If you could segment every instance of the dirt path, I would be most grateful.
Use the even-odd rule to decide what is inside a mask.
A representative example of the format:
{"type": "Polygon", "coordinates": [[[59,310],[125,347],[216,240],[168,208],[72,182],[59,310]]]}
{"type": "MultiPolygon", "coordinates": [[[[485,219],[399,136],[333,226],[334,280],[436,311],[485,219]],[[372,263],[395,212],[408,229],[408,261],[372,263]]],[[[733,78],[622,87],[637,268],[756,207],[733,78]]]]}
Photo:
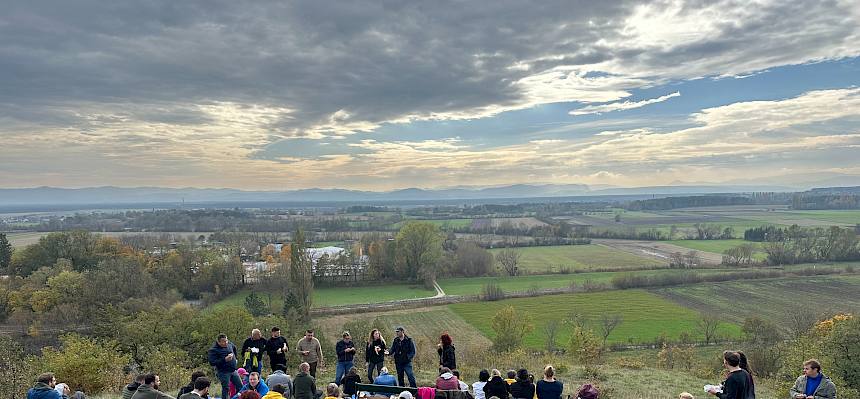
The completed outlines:
{"type": "Polygon", "coordinates": [[[619,239],[593,239],[591,243],[604,245],[619,250],[642,256],[644,256],[669,262],[668,261],[672,253],[679,252],[686,254],[692,251],[696,252],[704,264],[719,265],[722,261],[722,255],[716,253],[694,250],[663,242],[657,241],[623,240],[619,239]]]}

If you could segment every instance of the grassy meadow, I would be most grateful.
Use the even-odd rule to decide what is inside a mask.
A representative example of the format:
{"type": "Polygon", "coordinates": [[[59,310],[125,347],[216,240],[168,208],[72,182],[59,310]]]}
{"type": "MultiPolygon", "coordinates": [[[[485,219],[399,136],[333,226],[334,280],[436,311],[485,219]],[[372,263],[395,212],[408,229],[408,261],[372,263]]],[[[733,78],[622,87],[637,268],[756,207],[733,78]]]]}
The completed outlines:
{"type": "MultiPolygon", "coordinates": [[[[515,248],[521,255],[519,266],[521,273],[544,273],[558,271],[565,266],[573,271],[587,271],[596,269],[615,270],[634,269],[665,266],[664,262],[639,256],[600,245],[592,244],[588,245],[571,245],[515,248]]],[[[494,255],[502,249],[492,249],[490,251],[494,255]]]]}
{"type": "MultiPolygon", "coordinates": [[[[698,334],[695,330],[696,323],[701,317],[699,312],[679,305],[647,291],[637,289],[589,293],[565,294],[526,298],[509,299],[491,302],[465,303],[449,305],[452,310],[489,337],[493,336],[492,326],[492,318],[502,307],[513,306],[520,312],[524,312],[532,317],[535,329],[525,337],[525,346],[537,349],[544,347],[546,338],[543,329],[547,321],[553,319],[562,319],[573,313],[581,314],[588,322],[589,326],[595,327],[603,314],[621,314],[624,320],[608,338],[608,343],[634,343],[651,342],[664,332],[669,338],[677,339],[682,332],[689,332],[695,338],[698,334]]],[[[740,333],[738,325],[724,323],[719,334],[737,337],[740,333]]],[[[559,332],[558,343],[566,343],[569,338],[568,331],[563,329],[559,332]]]]}

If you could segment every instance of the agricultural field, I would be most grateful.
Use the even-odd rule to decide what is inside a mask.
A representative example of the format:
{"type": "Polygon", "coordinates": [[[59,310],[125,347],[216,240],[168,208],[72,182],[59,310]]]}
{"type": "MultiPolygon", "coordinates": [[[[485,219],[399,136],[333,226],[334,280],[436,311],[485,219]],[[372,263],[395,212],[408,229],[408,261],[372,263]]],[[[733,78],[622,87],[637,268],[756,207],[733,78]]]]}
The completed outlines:
{"type": "Polygon", "coordinates": [[[428,222],[433,224],[443,229],[447,229],[466,228],[472,225],[474,219],[411,219],[409,220],[404,220],[391,225],[391,228],[396,229],[400,229],[403,225],[412,220],[419,220],[423,222],[428,222]]]}
{"type": "Polygon", "coordinates": [[[25,232],[23,233],[13,232],[11,233],[6,233],[7,238],[9,242],[14,248],[23,247],[33,244],[37,243],[41,237],[48,233],[40,232],[25,232]]]}
{"type": "MultiPolygon", "coordinates": [[[[473,325],[486,336],[491,337],[493,333],[491,325],[493,316],[504,306],[513,306],[520,312],[530,315],[533,320],[534,330],[526,336],[525,345],[535,349],[545,347],[544,327],[549,320],[558,320],[574,313],[582,315],[587,321],[587,325],[596,327],[602,315],[613,314],[620,314],[624,320],[608,337],[608,343],[635,343],[652,342],[664,332],[670,339],[677,339],[682,332],[689,332],[694,338],[698,336],[695,326],[697,321],[701,319],[700,313],[667,300],[653,293],[637,289],[573,294],[565,294],[477,303],[465,303],[448,305],[454,312],[473,325]]],[[[724,323],[718,333],[724,336],[738,336],[740,332],[739,325],[724,323]]],[[[569,339],[569,331],[563,328],[559,333],[557,342],[564,343],[569,339]]]]}
{"type": "Polygon", "coordinates": [[[750,244],[754,246],[755,250],[753,254],[753,259],[759,261],[765,260],[767,256],[763,249],[762,243],[747,241],[740,239],[732,239],[730,240],[676,240],[668,241],[668,243],[690,249],[712,253],[721,254],[726,250],[745,244],[750,244]]]}
{"type": "Polygon", "coordinates": [[[750,281],[731,281],[712,284],[699,284],[650,290],[654,293],[681,306],[695,309],[703,313],[716,315],[724,319],[739,322],[747,317],[756,316],[772,321],[783,327],[788,326],[792,320],[792,315],[800,311],[809,311],[819,314],[840,311],[857,313],[860,309],[860,275],[795,277],[750,281]]]}
{"type": "MultiPolygon", "coordinates": [[[[213,232],[93,232],[93,234],[119,238],[123,236],[134,235],[161,236],[166,235],[188,239],[195,239],[201,235],[208,237],[213,232]]],[[[38,242],[40,238],[51,232],[30,232],[16,233],[7,233],[7,238],[13,247],[24,247],[38,242]]]]}
{"type": "MultiPolygon", "coordinates": [[[[647,268],[658,268],[667,264],[655,259],[651,259],[620,251],[601,245],[590,244],[592,245],[575,245],[528,247],[516,248],[521,254],[519,267],[522,273],[531,274],[558,271],[563,267],[569,268],[573,271],[585,271],[597,269],[610,269],[617,270],[647,268]]],[[[489,251],[495,255],[501,249],[492,249],[489,251]]]]}
{"type": "MultiPolygon", "coordinates": [[[[419,285],[397,284],[390,284],[383,286],[366,286],[331,288],[315,288],[314,293],[313,306],[318,307],[372,303],[414,298],[429,297],[436,295],[435,290],[428,290],[419,285]]],[[[227,306],[244,306],[244,301],[251,290],[242,290],[210,306],[216,308],[227,306]]],[[[284,306],[280,291],[271,292],[271,308],[277,313],[284,306]]],[[[266,303],[269,299],[269,292],[257,292],[266,303]]]]}
{"type": "MultiPolygon", "coordinates": [[[[593,283],[610,285],[612,278],[620,274],[629,274],[645,276],[653,276],[665,274],[678,273],[679,270],[663,269],[661,270],[647,270],[623,272],[595,272],[560,274],[537,275],[486,277],[460,278],[447,278],[438,280],[440,287],[449,295],[474,295],[481,292],[484,285],[492,283],[498,285],[504,291],[508,293],[533,289],[550,289],[570,287],[571,283],[580,288],[586,280],[593,283]]],[[[702,275],[732,272],[737,272],[739,269],[727,269],[710,269],[698,270],[694,272],[702,275]]]]}

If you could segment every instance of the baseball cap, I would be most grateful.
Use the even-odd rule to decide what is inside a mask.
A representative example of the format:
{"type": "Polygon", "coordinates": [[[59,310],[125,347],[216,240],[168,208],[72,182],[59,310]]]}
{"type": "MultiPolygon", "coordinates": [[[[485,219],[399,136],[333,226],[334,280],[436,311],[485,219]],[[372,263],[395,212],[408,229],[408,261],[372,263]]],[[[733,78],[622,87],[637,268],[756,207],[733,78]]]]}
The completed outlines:
{"type": "Polygon", "coordinates": [[[405,328],[402,326],[396,326],[395,329],[395,331],[405,331],[405,328]]]}

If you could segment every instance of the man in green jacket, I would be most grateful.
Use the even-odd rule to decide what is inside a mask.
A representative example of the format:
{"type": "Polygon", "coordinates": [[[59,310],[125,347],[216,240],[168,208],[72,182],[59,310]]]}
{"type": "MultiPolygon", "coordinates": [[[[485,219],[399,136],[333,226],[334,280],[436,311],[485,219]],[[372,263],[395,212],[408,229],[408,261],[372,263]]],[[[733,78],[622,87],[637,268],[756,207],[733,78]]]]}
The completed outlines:
{"type": "Polygon", "coordinates": [[[315,384],[315,378],[309,374],[310,366],[306,361],[299,366],[300,371],[293,380],[293,399],[315,399],[319,396],[315,384]]]}
{"type": "Polygon", "coordinates": [[[138,387],[131,399],[175,399],[175,398],[158,390],[160,382],[159,376],[155,374],[147,374],[144,378],[144,384],[138,387]]]}
{"type": "Polygon", "coordinates": [[[815,359],[810,359],[803,363],[803,375],[799,376],[794,385],[789,391],[791,399],[836,399],[836,388],[834,383],[827,377],[821,373],[821,364],[815,359]]]}

